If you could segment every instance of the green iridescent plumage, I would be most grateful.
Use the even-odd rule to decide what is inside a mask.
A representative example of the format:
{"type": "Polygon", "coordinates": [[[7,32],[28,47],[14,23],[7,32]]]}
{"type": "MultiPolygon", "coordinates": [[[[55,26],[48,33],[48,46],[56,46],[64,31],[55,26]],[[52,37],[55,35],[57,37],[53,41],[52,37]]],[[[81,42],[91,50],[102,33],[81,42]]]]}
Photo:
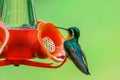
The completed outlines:
{"type": "MultiPolygon", "coordinates": [[[[67,30],[69,34],[68,37],[68,38],[64,43],[64,48],[66,52],[68,57],[69,57],[79,70],[88,75],[89,73],[90,75],[88,68],[86,57],[81,48],[78,42],[79,36],[80,36],[80,32],[78,28],[76,27],[72,27],[68,29],[60,28],[62,29],[67,30]]],[[[61,27],[57,27],[59,28],[61,27]]]]}

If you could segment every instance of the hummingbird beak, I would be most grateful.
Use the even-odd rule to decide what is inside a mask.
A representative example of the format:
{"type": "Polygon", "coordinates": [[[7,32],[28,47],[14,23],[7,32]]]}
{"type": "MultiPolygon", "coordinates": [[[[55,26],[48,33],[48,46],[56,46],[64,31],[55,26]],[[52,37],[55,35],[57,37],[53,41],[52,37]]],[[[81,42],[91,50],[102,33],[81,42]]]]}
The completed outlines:
{"type": "Polygon", "coordinates": [[[60,27],[55,27],[61,29],[68,31],[68,29],[60,27]]]}
{"type": "Polygon", "coordinates": [[[70,28],[66,29],[68,28],[56,27],[57,28],[65,30],[68,32],[68,37],[65,39],[68,40],[72,38],[72,34],[69,29],[70,28]]]}

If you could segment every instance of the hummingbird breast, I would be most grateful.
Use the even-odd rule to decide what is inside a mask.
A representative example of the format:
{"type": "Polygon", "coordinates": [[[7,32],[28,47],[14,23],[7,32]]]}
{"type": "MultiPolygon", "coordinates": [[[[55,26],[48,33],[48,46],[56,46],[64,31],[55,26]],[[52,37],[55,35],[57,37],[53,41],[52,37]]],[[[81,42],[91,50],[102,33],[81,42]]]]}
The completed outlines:
{"type": "Polygon", "coordinates": [[[83,62],[82,56],[79,44],[78,44],[77,40],[73,39],[69,40],[68,40],[64,42],[64,48],[68,56],[71,57],[72,55],[70,54],[72,54],[70,50],[72,48],[73,48],[80,61],[83,62]]]}

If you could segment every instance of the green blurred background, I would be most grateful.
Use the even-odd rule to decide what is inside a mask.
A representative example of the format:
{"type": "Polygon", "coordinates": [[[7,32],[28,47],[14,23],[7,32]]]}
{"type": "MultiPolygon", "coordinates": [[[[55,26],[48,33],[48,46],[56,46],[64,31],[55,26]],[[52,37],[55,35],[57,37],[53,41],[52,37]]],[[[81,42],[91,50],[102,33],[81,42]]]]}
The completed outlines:
{"type": "MultiPolygon", "coordinates": [[[[82,73],[75,67],[71,61],[69,61],[62,66],[61,68],[57,69],[48,69],[40,68],[25,66],[16,67],[12,66],[0,67],[0,80],[120,80],[120,0],[34,0],[34,4],[36,12],[37,19],[40,20],[45,20],[43,21],[51,22],[58,26],[69,27],[74,26],[78,26],[81,32],[81,36],[79,40],[80,43],[87,57],[88,62],[91,75],[87,76],[82,73]]],[[[62,31],[63,35],[66,32],[62,31]]]]}

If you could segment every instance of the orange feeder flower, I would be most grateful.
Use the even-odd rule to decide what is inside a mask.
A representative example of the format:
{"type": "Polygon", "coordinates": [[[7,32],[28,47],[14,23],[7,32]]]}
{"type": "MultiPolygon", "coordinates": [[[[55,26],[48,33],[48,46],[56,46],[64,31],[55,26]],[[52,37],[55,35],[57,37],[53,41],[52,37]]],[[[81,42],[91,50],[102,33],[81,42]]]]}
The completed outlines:
{"type": "MultiPolygon", "coordinates": [[[[44,55],[45,53],[50,58],[56,61],[63,61],[65,53],[63,47],[64,37],[62,36],[57,28],[54,27],[56,26],[50,23],[40,22],[38,25],[39,29],[38,27],[39,31],[38,34],[40,45],[41,45],[40,49],[44,55]]],[[[38,56],[40,55],[39,53],[38,56]]]]}

